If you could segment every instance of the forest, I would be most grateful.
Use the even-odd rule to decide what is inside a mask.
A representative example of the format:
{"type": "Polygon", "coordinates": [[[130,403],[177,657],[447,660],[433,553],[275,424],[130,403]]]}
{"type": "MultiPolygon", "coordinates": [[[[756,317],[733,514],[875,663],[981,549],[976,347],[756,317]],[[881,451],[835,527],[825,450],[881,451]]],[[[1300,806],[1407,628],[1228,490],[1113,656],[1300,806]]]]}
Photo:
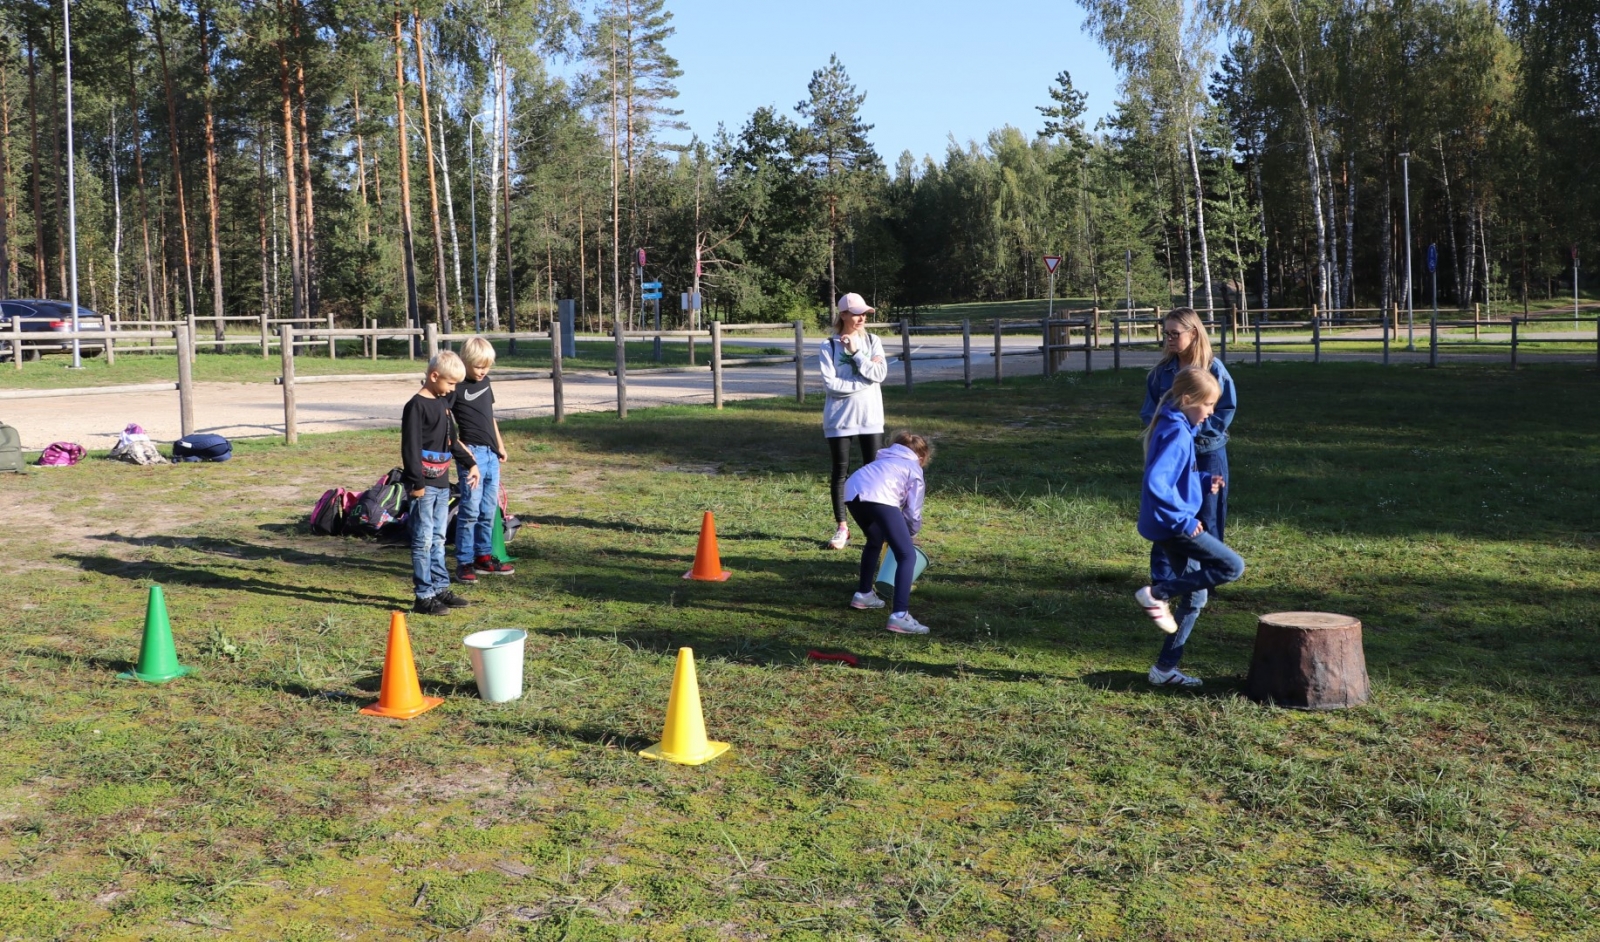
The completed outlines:
{"type": "Polygon", "coordinates": [[[673,105],[681,69],[669,51],[675,28],[667,0],[602,0],[592,8],[561,0],[81,0],[71,5],[71,166],[63,1],[10,0],[0,8],[0,298],[69,296],[69,204],[74,202],[80,303],[124,321],[192,319],[220,333],[225,316],[533,329],[571,297],[587,330],[641,313],[640,276],[665,283],[664,312],[679,316],[679,292],[700,291],[706,315],[731,320],[823,319],[832,297],[855,290],[885,312],[947,302],[1042,298],[1044,253],[1065,256],[1056,293],[1101,303],[1353,307],[1432,302],[1426,250],[1435,245],[1440,305],[1517,307],[1572,291],[1575,263],[1599,246],[1600,179],[1589,173],[1600,138],[1600,0],[1079,0],[1086,23],[1122,77],[1109,117],[1092,125],[1068,69],[1039,92],[1037,127],[1003,127],[930,157],[878,155],[846,62],[822,60],[793,108],[766,107],[716,129],[686,129],[673,105]]]}

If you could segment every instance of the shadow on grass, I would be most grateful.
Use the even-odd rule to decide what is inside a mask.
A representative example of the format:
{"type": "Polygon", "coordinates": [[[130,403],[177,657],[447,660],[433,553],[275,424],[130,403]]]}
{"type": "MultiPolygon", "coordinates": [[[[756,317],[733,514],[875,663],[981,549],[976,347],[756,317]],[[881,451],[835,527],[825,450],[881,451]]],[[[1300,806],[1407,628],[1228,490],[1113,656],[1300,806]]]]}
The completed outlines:
{"type": "Polygon", "coordinates": [[[116,578],[140,582],[153,582],[164,585],[180,585],[243,592],[272,597],[294,599],[321,604],[364,605],[387,611],[410,606],[409,598],[398,600],[392,596],[379,596],[352,591],[348,588],[320,588],[303,585],[286,585],[255,578],[221,575],[205,565],[190,565],[142,561],[127,561],[108,556],[61,554],[55,558],[75,563],[80,569],[116,578]]]}
{"type": "Polygon", "coordinates": [[[1084,686],[1100,690],[1156,696],[1175,696],[1210,699],[1225,699],[1243,696],[1244,678],[1233,674],[1205,679],[1203,686],[1196,688],[1158,687],[1150,684],[1144,672],[1110,670],[1090,673],[1077,678],[1084,686]]]}
{"type": "Polygon", "coordinates": [[[75,654],[70,652],[38,647],[27,647],[18,652],[18,657],[33,657],[54,662],[64,667],[82,666],[94,671],[117,673],[131,672],[137,665],[133,661],[89,655],[75,654]]]}
{"type": "MultiPolygon", "coordinates": [[[[201,536],[187,537],[160,535],[145,537],[131,537],[116,533],[94,535],[91,539],[140,547],[155,547],[167,549],[183,549],[231,559],[279,562],[297,565],[325,566],[344,569],[359,568],[387,574],[393,572],[393,564],[356,555],[337,555],[309,552],[291,547],[257,544],[242,540],[201,536]]],[[[299,526],[288,524],[262,524],[260,529],[294,535],[299,526]]],[[[338,539],[315,537],[304,533],[307,539],[338,539]]],[[[358,545],[390,545],[362,543],[358,545]]]]}
{"type": "MultiPolygon", "coordinates": [[[[577,517],[567,517],[550,514],[521,517],[524,522],[551,526],[609,530],[637,534],[682,536],[696,540],[700,533],[699,528],[679,528],[640,524],[624,521],[577,517]]],[[[759,540],[786,541],[799,538],[791,535],[748,530],[740,531],[719,529],[717,533],[719,540],[759,540]]]]}

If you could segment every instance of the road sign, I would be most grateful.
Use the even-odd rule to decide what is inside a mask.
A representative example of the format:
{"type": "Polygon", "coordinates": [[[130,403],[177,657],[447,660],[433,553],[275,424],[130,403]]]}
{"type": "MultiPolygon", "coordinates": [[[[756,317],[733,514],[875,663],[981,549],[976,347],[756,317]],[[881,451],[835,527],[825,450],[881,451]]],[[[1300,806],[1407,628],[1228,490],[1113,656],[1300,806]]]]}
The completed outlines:
{"type": "Polygon", "coordinates": [[[1574,243],[1570,248],[1571,257],[1574,261],[1578,261],[1578,247],[1574,243]]]}
{"type": "Polygon", "coordinates": [[[1049,274],[1053,275],[1058,267],[1061,260],[1061,256],[1051,255],[1046,255],[1043,259],[1046,267],[1049,274]]]}
{"type": "Polygon", "coordinates": [[[1427,270],[1430,272],[1437,272],[1438,255],[1437,244],[1429,244],[1426,257],[1427,263],[1427,270]]]}
{"type": "Polygon", "coordinates": [[[637,250],[637,264],[639,268],[644,268],[646,264],[646,251],[641,248],[637,250]]]}
{"type": "Polygon", "coordinates": [[[644,282],[641,284],[641,288],[646,291],[659,291],[662,287],[662,283],[658,281],[652,281],[650,282],[644,282]]]}
{"type": "Polygon", "coordinates": [[[640,296],[644,300],[660,300],[663,294],[659,291],[646,291],[640,296]]]}

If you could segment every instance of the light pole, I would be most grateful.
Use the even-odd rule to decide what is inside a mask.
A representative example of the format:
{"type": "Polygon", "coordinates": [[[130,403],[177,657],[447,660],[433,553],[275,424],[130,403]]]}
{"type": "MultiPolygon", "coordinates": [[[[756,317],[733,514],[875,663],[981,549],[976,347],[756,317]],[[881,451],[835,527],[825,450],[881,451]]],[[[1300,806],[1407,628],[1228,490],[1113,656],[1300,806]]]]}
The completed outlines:
{"type": "Polygon", "coordinates": [[[70,271],[70,299],[72,315],[72,329],[74,333],[72,369],[81,368],[81,341],[75,336],[80,328],[78,300],[78,284],[75,215],[75,157],[73,127],[73,93],[70,25],[70,0],[63,1],[66,103],[66,126],[70,271]]]}
{"type": "Polygon", "coordinates": [[[1405,224],[1404,229],[1406,245],[1405,262],[1405,271],[1406,285],[1405,294],[1407,309],[1408,351],[1415,351],[1414,339],[1413,294],[1412,287],[1413,275],[1412,264],[1411,223],[1409,209],[1409,151],[1400,155],[1403,161],[1404,201],[1405,224]]]}

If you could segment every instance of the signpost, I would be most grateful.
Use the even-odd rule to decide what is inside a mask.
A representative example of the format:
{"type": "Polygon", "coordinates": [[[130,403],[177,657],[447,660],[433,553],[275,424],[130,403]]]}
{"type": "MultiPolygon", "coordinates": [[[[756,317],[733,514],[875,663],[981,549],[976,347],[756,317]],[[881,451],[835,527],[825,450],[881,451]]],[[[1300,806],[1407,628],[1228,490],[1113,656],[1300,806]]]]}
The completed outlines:
{"type": "Polygon", "coordinates": [[[1573,243],[1570,251],[1573,267],[1573,277],[1574,285],[1573,289],[1574,303],[1574,323],[1577,324],[1579,319],[1579,297],[1578,276],[1579,264],[1578,247],[1573,243]]]}
{"type": "Polygon", "coordinates": [[[1053,354],[1052,346],[1053,332],[1050,322],[1053,318],[1053,306],[1056,272],[1062,257],[1058,255],[1045,255],[1043,259],[1049,278],[1049,299],[1047,303],[1047,313],[1043,332],[1044,344],[1043,352],[1044,366],[1043,372],[1047,376],[1052,374],[1053,354]]]}
{"type": "Polygon", "coordinates": [[[1427,263],[1427,268],[1431,276],[1433,317],[1437,318],[1438,309],[1437,304],[1437,276],[1438,248],[1436,243],[1431,243],[1428,247],[1426,259],[1427,263]]]}
{"type": "MultiPolygon", "coordinates": [[[[641,282],[641,300],[654,302],[654,330],[661,331],[660,313],[660,301],[662,297],[662,283],[658,281],[651,282],[641,282]]],[[[655,362],[662,362],[662,342],[660,336],[655,336],[653,358],[655,362]]],[[[639,254],[643,259],[643,249],[639,254]]]]}

